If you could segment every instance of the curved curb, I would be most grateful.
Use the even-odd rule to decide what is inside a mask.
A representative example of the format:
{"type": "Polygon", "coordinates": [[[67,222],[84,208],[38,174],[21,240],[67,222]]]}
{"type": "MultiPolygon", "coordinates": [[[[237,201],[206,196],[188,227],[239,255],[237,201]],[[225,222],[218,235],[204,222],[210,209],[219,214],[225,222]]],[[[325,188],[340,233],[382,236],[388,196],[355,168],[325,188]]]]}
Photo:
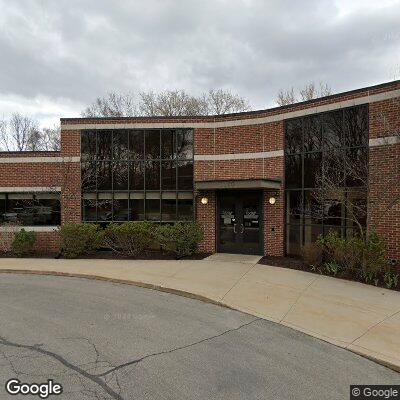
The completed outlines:
{"type": "MultiPolygon", "coordinates": [[[[16,274],[56,276],[80,278],[103,281],[107,282],[130,285],[163,292],[201,301],[207,303],[220,306],[228,309],[237,311],[246,314],[256,316],[249,312],[243,311],[237,308],[234,308],[222,302],[210,299],[204,296],[180,290],[138,281],[126,280],[112,278],[96,275],[91,275],[72,273],[53,271],[28,270],[0,269],[0,273],[12,273],[16,274]]],[[[340,346],[331,342],[296,329],[292,327],[284,325],[278,322],[270,320],[266,318],[257,316],[262,319],[285,327],[322,341],[351,352],[374,362],[392,370],[400,373],[400,366],[385,360],[345,347],[340,346]]]]}

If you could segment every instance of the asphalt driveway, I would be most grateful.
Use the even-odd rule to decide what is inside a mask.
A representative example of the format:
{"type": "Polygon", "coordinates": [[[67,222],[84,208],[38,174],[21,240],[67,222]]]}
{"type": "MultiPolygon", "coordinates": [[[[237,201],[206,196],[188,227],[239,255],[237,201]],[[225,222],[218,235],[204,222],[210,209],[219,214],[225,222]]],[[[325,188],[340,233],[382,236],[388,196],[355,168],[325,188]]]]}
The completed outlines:
{"type": "MultiPolygon", "coordinates": [[[[280,325],[232,310],[171,294],[120,284],[76,278],[7,274],[0,274],[0,399],[18,399],[6,394],[4,386],[8,379],[17,377],[23,382],[45,382],[50,377],[63,386],[63,395],[49,398],[76,399],[236,399],[349,399],[349,384],[397,384],[400,380],[400,374],[350,352],[280,325]]],[[[20,396],[25,399],[39,397],[20,396]]]]}

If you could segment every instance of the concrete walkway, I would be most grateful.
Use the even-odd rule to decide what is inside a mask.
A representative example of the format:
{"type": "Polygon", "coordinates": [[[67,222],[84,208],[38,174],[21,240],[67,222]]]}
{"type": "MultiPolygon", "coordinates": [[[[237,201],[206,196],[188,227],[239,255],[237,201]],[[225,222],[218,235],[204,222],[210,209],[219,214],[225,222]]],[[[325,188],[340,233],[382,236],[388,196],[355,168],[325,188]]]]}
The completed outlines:
{"type": "Polygon", "coordinates": [[[284,325],[371,358],[400,371],[400,293],[362,284],[299,271],[256,264],[259,258],[218,254],[201,261],[164,261],[96,260],[14,259],[0,259],[0,272],[13,271],[22,271],[86,276],[128,282],[159,289],[188,293],[284,325]]]}

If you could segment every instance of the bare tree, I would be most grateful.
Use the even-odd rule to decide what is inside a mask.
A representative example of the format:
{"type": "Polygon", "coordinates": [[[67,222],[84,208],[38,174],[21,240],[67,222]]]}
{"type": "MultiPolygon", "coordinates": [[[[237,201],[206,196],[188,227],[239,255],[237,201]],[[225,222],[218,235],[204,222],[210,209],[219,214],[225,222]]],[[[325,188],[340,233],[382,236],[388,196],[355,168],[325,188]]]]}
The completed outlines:
{"type": "Polygon", "coordinates": [[[218,89],[217,90],[211,89],[205,97],[204,101],[207,106],[207,114],[223,115],[223,114],[239,112],[246,111],[250,110],[250,106],[248,100],[228,90],[218,89]]]}
{"type": "Polygon", "coordinates": [[[297,102],[297,99],[293,87],[291,87],[291,88],[287,90],[283,90],[281,89],[278,93],[278,95],[276,101],[278,105],[283,106],[295,103],[297,102]]]}
{"type": "Polygon", "coordinates": [[[131,93],[121,94],[114,92],[110,92],[104,97],[98,97],[93,104],[89,105],[82,113],[82,117],[116,117],[137,116],[137,108],[135,96],[131,93]]]}
{"type": "Polygon", "coordinates": [[[148,116],[193,116],[202,115],[207,112],[207,105],[202,98],[195,97],[190,95],[183,90],[170,90],[159,93],[151,92],[144,92],[140,93],[140,99],[139,108],[141,115],[148,116]]]}
{"type": "Polygon", "coordinates": [[[183,116],[218,115],[249,110],[250,106],[248,101],[242,97],[227,90],[219,89],[217,90],[212,90],[199,96],[195,96],[191,95],[184,90],[168,90],[157,93],[153,91],[141,92],[138,97],[138,101],[132,94],[124,94],[110,93],[104,97],[97,98],[94,103],[87,107],[82,113],[82,117],[143,116],[183,116]]]}
{"type": "Polygon", "coordinates": [[[25,116],[19,113],[14,113],[11,118],[8,124],[9,129],[9,133],[6,140],[8,142],[6,146],[9,149],[13,147],[18,151],[23,151],[35,149],[38,147],[38,141],[40,136],[38,133],[39,129],[38,122],[29,116],[25,116]]]}
{"type": "Polygon", "coordinates": [[[43,128],[41,132],[40,145],[40,149],[46,151],[60,151],[61,144],[60,143],[60,127],[59,125],[55,125],[52,127],[47,127],[43,128]]]}
{"type": "Polygon", "coordinates": [[[0,119],[0,151],[5,150],[5,151],[9,151],[8,135],[7,126],[7,121],[4,119],[0,119]]]}
{"type": "Polygon", "coordinates": [[[283,106],[295,103],[299,101],[306,101],[318,98],[327,96],[332,94],[332,90],[327,83],[319,82],[318,88],[314,82],[311,82],[303,87],[298,89],[298,93],[297,95],[293,87],[287,90],[279,90],[276,101],[278,105],[283,106]]]}

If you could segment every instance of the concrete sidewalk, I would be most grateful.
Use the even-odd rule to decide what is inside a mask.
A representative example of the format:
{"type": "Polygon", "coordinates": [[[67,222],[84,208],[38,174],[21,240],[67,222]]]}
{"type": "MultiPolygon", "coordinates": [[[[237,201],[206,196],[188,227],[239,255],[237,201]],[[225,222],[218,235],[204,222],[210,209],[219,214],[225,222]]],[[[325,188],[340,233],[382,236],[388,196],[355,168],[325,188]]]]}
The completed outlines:
{"type": "Polygon", "coordinates": [[[207,259],[199,261],[173,261],[87,260],[23,259],[0,259],[0,272],[13,271],[22,271],[61,274],[94,277],[134,283],[155,288],[189,293],[235,309],[279,323],[376,360],[400,371],[400,293],[362,284],[299,271],[257,264],[257,257],[215,255],[207,259]]]}

